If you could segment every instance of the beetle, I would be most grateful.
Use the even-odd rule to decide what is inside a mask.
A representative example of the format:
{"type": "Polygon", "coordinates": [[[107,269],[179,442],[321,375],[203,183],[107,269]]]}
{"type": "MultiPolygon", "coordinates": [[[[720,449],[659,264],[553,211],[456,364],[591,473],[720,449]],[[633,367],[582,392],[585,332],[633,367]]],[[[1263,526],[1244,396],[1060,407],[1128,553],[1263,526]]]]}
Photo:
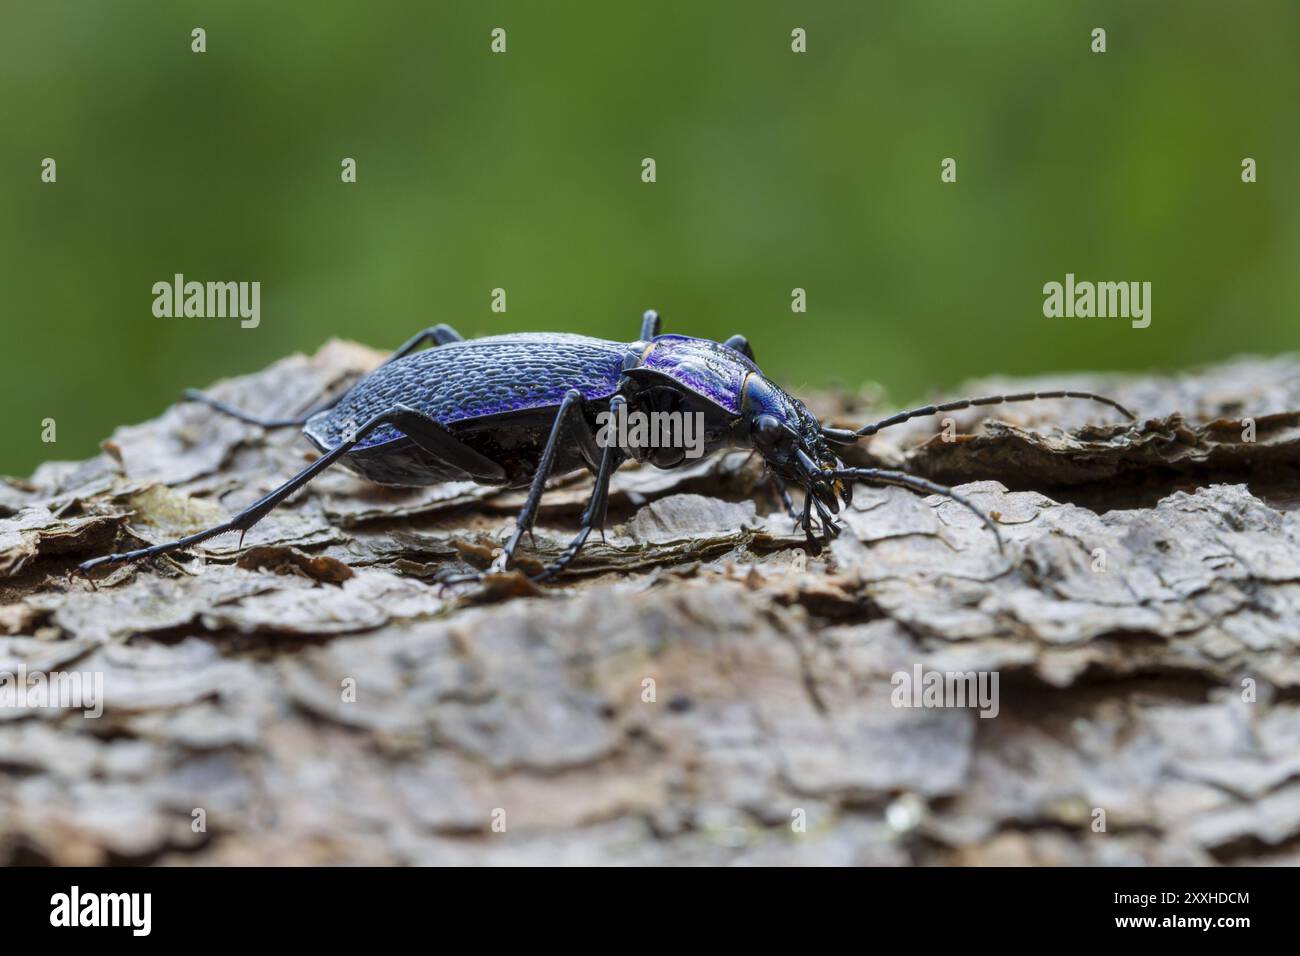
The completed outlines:
{"type": "Polygon", "coordinates": [[[685,463],[682,447],[622,447],[616,442],[598,442],[594,425],[602,412],[675,412],[702,416],[704,455],[728,448],[752,449],[765,460],[768,476],[789,514],[803,529],[810,549],[816,554],[839,530],[833,516],[852,501],[853,481],[892,485],[951,498],[976,514],[1003,547],[996,525],[987,515],[950,488],[898,470],[846,467],[834,450],[914,418],[973,407],[1050,398],[1087,399],[1110,406],[1132,420],[1135,416],[1116,401],[1092,393],[1062,390],[981,397],[913,408],[854,431],[823,426],[804,404],[762,375],[746,337],[736,334],[723,342],[662,333],[659,314],[646,311],[638,340],[628,343],[570,334],[517,333],[466,340],[446,324],[421,331],[339,397],[288,419],[261,419],[192,389],[183,396],[247,423],[269,428],[298,426],[322,454],[309,466],[222,524],[174,541],[92,559],[78,566],[80,572],[178,551],[230,531],[244,533],[284,500],[335,462],[376,483],[411,486],[458,480],[529,490],[512,534],[491,569],[508,569],[524,534],[531,534],[547,479],[585,468],[596,478],[576,536],[560,556],[533,578],[539,581],[554,577],[572,563],[594,529],[603,529],[611,474],[631,458],[669,469],[685,463]],[[796,507],[787,489],[791,484],[804,490],[802,509],[796,507]]]}

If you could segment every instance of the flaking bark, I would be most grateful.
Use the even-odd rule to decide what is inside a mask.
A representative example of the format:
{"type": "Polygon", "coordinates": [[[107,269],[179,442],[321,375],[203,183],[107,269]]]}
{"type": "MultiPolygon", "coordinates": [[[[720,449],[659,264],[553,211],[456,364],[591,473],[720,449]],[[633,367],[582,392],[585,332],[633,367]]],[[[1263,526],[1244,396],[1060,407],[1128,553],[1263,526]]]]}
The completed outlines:
{"type": "MultiPolygon", "coordinates": [[[[860,489],[829,554],[799,557],[802,540],[761,485],[761,468],[738,453],[670,472],[631,467],[615,476],[606,541],[595,538],[561,584],[538,589],[516,574],[444,593],[431,578],[449,565],[486,566],[524,496],[460,483],[418,490],[383,489],[331,470],[246,536],[219,538],[193,556],[112,570],[93,589],[67,572],[86,557],[191,532],[221,519],[300,468],[311,453],[292,432],[265,433],[192,405],[174,406],[153,422],[118,429],[94,460],[43,465],[30,480],[0,482],[0,670],[103,672],[107,707],[103,718],[0,708],[0,861],[347,863],[1300,863],[1300,469],[1300,361],[1237,360],[1183,376],[979,383],[972,393],[1063,387],[1101,390],[1143,413],[1135,426],[1087,402],[1055,402],[952,415],[956,441],[944,441],[939,418],[884,432],[853,454],[854,463],[899,466],[954,484],[999,521],[1007,553],[957,504],[893,489],[860,489]],[[999,673],[999,714],[892,706],[892,674],[924,670],[999,673]]],[[[262,414],[294,414],[377,363],[377,352],[334,343],[213,389],[220,398],[262,414]]],[[[571,535],[591,482],[574,476],[549,491],[525,570],[558,555],[571,535]]],[[[816,410],[838,424],[857,425],[890,412],[852,396],[824,395],[816,410]]]]}

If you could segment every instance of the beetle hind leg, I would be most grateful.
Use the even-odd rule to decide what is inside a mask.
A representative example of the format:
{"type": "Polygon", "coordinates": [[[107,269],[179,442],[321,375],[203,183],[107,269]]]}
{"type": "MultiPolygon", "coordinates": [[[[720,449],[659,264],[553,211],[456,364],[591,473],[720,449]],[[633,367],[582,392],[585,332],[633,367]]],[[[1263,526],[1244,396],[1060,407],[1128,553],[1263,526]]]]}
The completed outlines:
{"type": "Polygon", "coordinates": [[[262,418],[245,412],[195,389],[187,389],[182,395],[182,401],[193,402],[203,404],[223,414],[245,423],[268,429],[294,426],[302,427],[311,416],[332,406],[335,400],[323,405],[319,405],[291,418],[262,418]]]}
{"type": "Polygon", "coordinates": [[[228,521],[180,539],[128,552],[111,554],[83,562],[76,570],[83,575],[100,566],[130,562],[182,550],[223,534],[238,531],[244,534],[296,491],[349,452],[368,435],[384,425],[392,425],[421,445],[436,453],[449,462],[486,482],[504,480],[504,471],[500,466],[459,442],[435,421],[415,410],[399,404],[372,417],[350,436],[284,483],[238,513],[228,521]]]}
{"type": "Polygon", "coordinates": [[[731,336],[722,343],[726,347],[740,353],[751,361],[755,361],[755,355],[752,347],[746,337],[739,334],[731,336]]]}
{"type": "Polygon", "coordinates": [[[342,442],[281,485],[238,513],[229,520],[206,530],[172,541],[122,553],[115,553],[86,561],[77,567],[78,574],[86,575],[97,567],[136,561],[181,550],[223,534],[239,531],[242,535],[296,491],[346,454],[361,440],[376,429],[387,424],[396,424],[409,409],[404,410],[400,407],[374,416],[361,426],[349,440],[342,442]]]}
{"type": "MultiPolygon", "coordinates": [[[[346,392],[340,394],[315,405],[296,416],[289,418],[264,418],[245,412],[195,389],[187,389],[182,396],[182,400],[203,404],[221,413],[245,423],[268,429],[287,427],[302,427],[311,417],[336,405],[346,392]]],[[[408,355],[431,341],[437,346],[464,340],[462,335],[449,325],[440,324],[423,331],[414,336],[401,346],[381,364],[385,365],[408,355]]]]}
{"type": "Polygon", "coordinates": [[[465,444],[434,419],[408,406],[398,404],[391,413],[391,423],[420,447],[434,456],[441,462],[460,470],[472,480],[481,484],[501,484],[507,481],[506,472],[501,465],[465,444]]]}

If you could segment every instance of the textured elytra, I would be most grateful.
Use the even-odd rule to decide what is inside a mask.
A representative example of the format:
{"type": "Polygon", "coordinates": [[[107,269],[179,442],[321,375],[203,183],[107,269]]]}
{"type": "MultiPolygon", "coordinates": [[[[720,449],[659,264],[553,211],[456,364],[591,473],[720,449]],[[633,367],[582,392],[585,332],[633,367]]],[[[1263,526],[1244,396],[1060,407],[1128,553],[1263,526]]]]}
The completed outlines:
{"type": "MultiPolygon", "coordinates": [[[[578,389],[588,401],[604,400],[614,394],[621,376],[626,344],[573,334],[519,333],[455,342],[421,351],[387,364],[362,379],[334,408],[314,416],[303,431],[323,449],[335,447],[350,430],[398,404],[408,405],[446,426],[494,415],[558,406],[569,389],[578,389]]],[[[364,438],[356,447],[365,448],[400,439],[400,432],[385,424],[364,438]]]]}

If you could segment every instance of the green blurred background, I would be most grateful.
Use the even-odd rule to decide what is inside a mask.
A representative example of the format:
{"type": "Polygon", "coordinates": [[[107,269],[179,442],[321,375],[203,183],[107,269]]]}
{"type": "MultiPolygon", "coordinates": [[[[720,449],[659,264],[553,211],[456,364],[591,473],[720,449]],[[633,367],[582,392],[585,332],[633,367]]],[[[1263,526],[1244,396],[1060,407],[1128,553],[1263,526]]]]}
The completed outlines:
{"type": "Polygon", "coordinates": [[[793,388],[881,381],[900,402],[979,374],[1177,367],[1243,353],[1296,349],[1300,246],[1296,167],[1300,162],[1300,2],[1123,1],[765,2],[249,2],[6,0],[0,18],[0,259],[5,427],[0,472],[23,474],[44,458],[84,458],[116,424],[155,416],[185,388],[248,371],[337,334],[386,348],[441,320],[473,335],[529,328],[634,338],[643,308],[661,309],[669,330],[719,338],[743,330],[769,374],[793,388]],[[1135,331],[1123,320],[1044,318],[1042,286],[1069,271],[1083,279],[1152,281],[1152,327],[1135,331]],[[235,319],[155,319],[151,285],[178,272],[193,280],[261,280],[262,325],[245,331],[235,319]],[[791,315],[790,289],[807,289],[808,313],[791,315]],[[340,183],[341,158],[357,158],[358,183],[340,183]],[[942,158],[958,159],[958,183],[940,184],[942,158]],[[1108,53],[1090,53],[1090,30],[1108,29],[1108,53]],[[1258,160],[1258,184],[1239,181],[1244,156],[1258,160]],[[57,159],[58,184],[40,183],[40,161],[57,159]],[[508,53],[492,55],[489,32],[508,30],[508,53]],[[489,311],[492,288],[507,289],[508,313],[489,311]],[[43,418],[57,420],[58,444],[40,443],[43,418]],[[790,52],[792,28],[807,30],[808,53],[790,52]],[[640,161],[655,157],[659,181],[642,184],[640,161]],[[206,28],[208,52],[190,52],[193,27],[206,28]]]}

